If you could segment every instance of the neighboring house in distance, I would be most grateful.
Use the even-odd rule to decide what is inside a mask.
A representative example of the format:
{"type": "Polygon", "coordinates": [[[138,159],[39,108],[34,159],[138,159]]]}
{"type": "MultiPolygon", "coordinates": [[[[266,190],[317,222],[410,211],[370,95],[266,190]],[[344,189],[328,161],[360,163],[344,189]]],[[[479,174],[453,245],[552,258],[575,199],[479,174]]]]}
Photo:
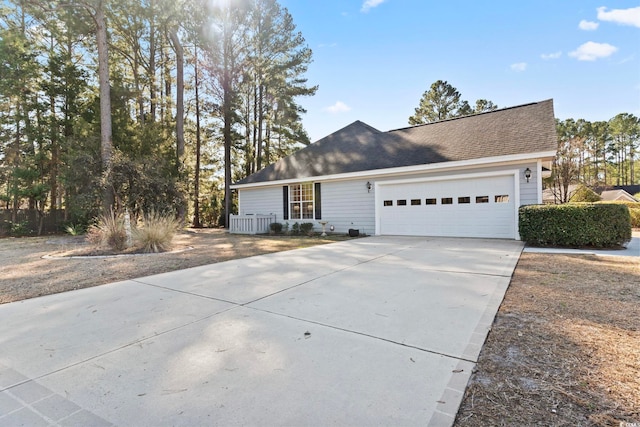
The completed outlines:
{"type": "MultiPolygon", "coordinates": [[[[600,196],[602,201],[619,201],[638,202],[638,200],[631,195],[627,190],[633,190],[637,188],[640,190],[640,186],[609,186],[607,187],[597,187],[593,188],[593,191],[600,196]]],[[[556,197],[556,189],[552,188],[548,188],[543,191],[543,203],[548,204],[556,204],[560,203],[560,197],[556,197]]],[[[580,184],[570,184],[568,189],[569,200],[573,194],[580,188],[580,184]]]]}
{"type": "Polygon", "coordinates": [[[639,202],[633,196],[626,191],[622,189],[606,190],[602,191],[600,195],[602,201],[620,201],[635,202],[639,202]]]}
{"type": "Polygon", "coordinates": [[[232,187],[238,192],[239,216],[272,214],[277,222],[326,222],[341,234],[355,228],[365,234],[389,235],[453,236],[518,239],[518,206],[542,203],[542,171],[549,168],[558,148],[552,99],[539,102],[458,118],[384,132],[358,121],[235,183],[232,187]]]}

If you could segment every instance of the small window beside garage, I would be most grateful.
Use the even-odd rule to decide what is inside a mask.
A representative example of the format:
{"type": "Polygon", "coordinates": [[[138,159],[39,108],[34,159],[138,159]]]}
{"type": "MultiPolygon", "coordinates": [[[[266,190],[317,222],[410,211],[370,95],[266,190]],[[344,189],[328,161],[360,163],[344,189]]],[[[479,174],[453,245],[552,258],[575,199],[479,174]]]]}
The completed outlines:
{"type": "Polygon", "coordinates": [[[407,204],[407,200],[397,200],[397,206],[406,206],[407,204]]]}
{"type": "Polygon", "coordinates": [[[449,197],[446,197],[441,199],[441,204],[444,205],[452,205],[453,203],[453,198],[449,197]]]}
{"type": "Polygon", "coordinates": [[[435,198],[429,198],[425,199],[425,204],[428,205],[436,205],[437,203],[437,199],[435,198]]]}
{"type": "Polygon", "coordinates": [[[386,206],[393,206],[393,201],[391,200],[384,200],[383,205],[386,206]]]}
{"type": "Polygon", "coordinates": [[[476,200],[476,203],[489,203],[489,196],[477,196],[475,200],[476,200]]]}
{"type": "Polygon", "coordinates": [[[469,196],[465,196],[463,197],[458,197],[458,204],[469,204],[470,202],[470,198],[469,196]]]}
{"type": "Polygon", "coordinates": [[[417,206],[421,205],[421,199],[412,199],[411,201],[411,205],[413,206],[417,206]]]}
{"type": "Polygon", "coordinates": [[[509,195],[496,195],[495,198],[495,203],[508,203],[509,201],[509,195]]]}

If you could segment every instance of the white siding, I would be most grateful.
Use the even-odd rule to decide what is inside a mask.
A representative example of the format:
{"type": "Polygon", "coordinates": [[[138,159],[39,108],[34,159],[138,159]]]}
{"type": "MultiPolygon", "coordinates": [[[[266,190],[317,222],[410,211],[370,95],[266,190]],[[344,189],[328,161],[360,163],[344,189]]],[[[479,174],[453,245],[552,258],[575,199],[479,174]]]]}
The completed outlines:
{"type": "Polygon", "coordinates": [[[520,192],[520,205],[538,204],[538,176],[541,171],[538,171],[537,162],[518,166],[520,172],[519,176],[520,192]],[[524,172],[527,167],[531,170],[531,177],[528,184],[524,175],[524,172]]]}
{"type": "Polygon", "coordinates": [[[366,185],[368,180],[354,180],[352,181],[325,182],[321,184],[322,201],[322,218],[330,223],[326,227],[333,225],[335,228],[335,232],[345,233],[350,229],[356,229],[365,234],[372,235],[375,231],[375,196],[373,187],[369,193],[366,185]]]}
{"type": "Polygon", "coordinates": [[[283,222],[283,191],[281,185],[276,187],[272,187],[253,189],[243,189],[239,191],[239,211],[240,215],[253,214],[261,214],[266,215],[275,213],[277,222],[283,222]]]}
{"type": "MultiPolygon", "coordinates": [[[[472,168],[414,174],[389,176],[378,178],[374,176],[350,180],[321,181],[321,199],[322,221],[328,221],[327,228],[334,226],[335,232],[344,233],[353,228],[370,235],[375,234],[375,183],[382,183],[386,181],[454,176],[459,177],[467,173],[472,174],[480,174],[505,171],[518,171],[518,187],[515,193],[519,195],[519,205],[532,204],[538,203],[538,177],[540,172],[536,162],[522,163],[491,167],[472,168]],[[532,170],[532,174],[528,184],[524,176],[524,170],[528,167],[532,170]],[[367,181],[374,185],[371,191],[367,191],[367,181]]],[[[282,184],[267,187],[243,189],[239,189],[239,200],[240,214],[275,214],[278,222],[283,222],[283,203],[282,184]]],[[[288,220],[290,224],[296,221],[288,220]]],[[[316,229],[320,228],[319,224],[316,229]]]]}

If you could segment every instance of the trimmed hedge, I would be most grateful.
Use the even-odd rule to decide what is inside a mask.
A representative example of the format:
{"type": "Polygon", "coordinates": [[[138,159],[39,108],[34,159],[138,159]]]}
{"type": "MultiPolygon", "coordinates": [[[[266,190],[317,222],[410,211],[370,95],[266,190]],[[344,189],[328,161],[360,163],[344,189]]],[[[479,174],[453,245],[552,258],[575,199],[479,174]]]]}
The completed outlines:
{"type": "Polygon", "coordinates": [[[543,246],[581,247],[587,246],[600,248],[621,246],[631,240],[631,227],[629,209],[624,204],[600,203],[577,203],[573,204],[553,205],[532,205],[519,207],[519,230],[521,239],[530,245],[543,246]]]}
{"type": "Polygon", "coordinates": [[[631,226],[635,228],[640,228],[640,202],[616,201],[612,201],[610,202],[603,202],[601,203],[617,204],[621,204],[627,206],[629,210],[631,218],[631,226]]]}

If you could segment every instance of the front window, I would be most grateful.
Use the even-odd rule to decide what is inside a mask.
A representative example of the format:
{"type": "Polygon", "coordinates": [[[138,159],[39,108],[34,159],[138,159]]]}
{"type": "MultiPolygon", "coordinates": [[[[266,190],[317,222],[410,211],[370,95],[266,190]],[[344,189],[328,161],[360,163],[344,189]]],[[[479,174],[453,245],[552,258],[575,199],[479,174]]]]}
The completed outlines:
{"type": "Polygon", "coordinates": [[[290,215],[291,219],[314,219],[314,204],[313,183],[305,183],[303,184],[294,184],[290,186],[290,215]]]}

